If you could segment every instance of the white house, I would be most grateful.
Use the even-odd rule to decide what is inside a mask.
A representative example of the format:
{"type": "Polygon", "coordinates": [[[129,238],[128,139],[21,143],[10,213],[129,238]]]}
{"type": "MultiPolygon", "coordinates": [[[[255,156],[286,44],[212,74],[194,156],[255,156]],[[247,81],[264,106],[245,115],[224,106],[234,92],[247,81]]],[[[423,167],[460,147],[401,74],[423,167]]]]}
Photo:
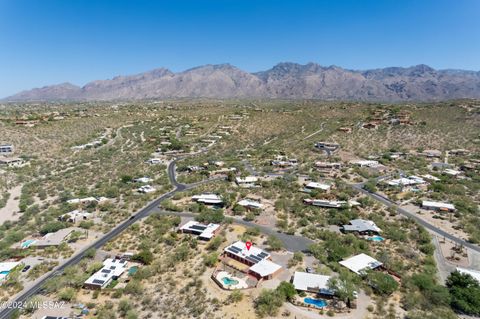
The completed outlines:
{"type": "Polygon", "coordinates": [[[374,160],[353,160],[349,162],[352,164],[361,167],[366,167],[375,168],[379,166],[380,164],[378,161],[374,160]]]}
{"type": "Polygon", "coordinates": [[[162,160],[158,158],[152,158],[148,160],[145,162],[148,164],[154,165],[163,163],[162,162],[162,160]]]}
{"type": "Polygon", "coordinates": [[[258,177],[254,176],[248,176],[244,178],[238,177],[235,178],[237,184],[242,187],[254,187],[258,181],[259,180],[258,177]]]}
{"type": "Polygon", "coordinates": [[[345,225],[343,225],[343,230],[346,232],[355,232],[361,234],[370,234],[372,233],[377,234],[381,232],[381,230],[373,221],[360,219],[353,219],[355,220],[351,220],[349,224],[345,225]]]}
{"type": "Polygon", "coordinates": [[[133,180],[134,182],[139,183],[147,183],[152,182],[152,179],[148,177],[139,177],[141,178],[137,178],[133,180]]]}
{"type": "Polygon", "coordinates": [[[330,280],[331,276],[295,271],[293,279],[293,284],[296,290],[314,293],[318,293],[324,295],[332,295],[335,293],[328,288],[328,281],[330,280]]]}
{"type": "Polygon", "coordinates": [[[124,273],[127,268],[128,261],[121,259],[114,259],[110,258],[103,261],[103,266],[100,270],[95,273],[84,282],[84,287],[88,289],[102,289],[106,287],[110,284],[112,280],[116,280],[124,273]]]}
{"type": "Polygon", "coordinates": [[[92,214],[86,211],[75,210],[68,213],[62,215],[57,218],[61,221],[65,221],[73,223],[75,223],[79,221],[90,219],[92,216],[92,214]]]}
{"type": "Polygon", "coordinates": [[[10,154],[14,152],[14,148],[13,145],[9,144],[2,144],[4,145],[0,145],[0,154],[10,154]]]}
{"type": "Polygon", "coordinates": [[[25,165],[26,163],[23,159],[19,158],[0,158],[0,165],[4,165],[11,168],[16,167],[21,167],[25,165]]]}
{"type": "Polygon", "coordinates": [[[320,207],[333,208],[351,207],[361,205],[357,201],[353,201],[353,200],[346,202],[348,201],[332,201],[328,200],[312,199],[304,199],[304,203],[306,204],[320,207]]]}
{"type": "Polygon", "coordinates": [[[383,264],[377,260],[363,253],[346,259],[338,262],[343,266],[355,273],[360,274],[367,270],[372,270],[381,267],[383,264]]]}
{"type": "Polygon", "coordinates": [[[223,201],[221,197],[219,195],[215,194],[207,193],[203,193],[205,194],[196,195],[192,196],[192,200],[197,202],[209,205],[218,205],[223,203],[223,201]]]}
{"type": "Polygon", "coordinates": [[[155,188],[150,185],[144,185],[140,187],[136,190],[139,192],[142,193],[148,193],[155,192],[156,190],[155,188]]]}
{"type": "Polygon", "coordinates": [[[199,239],[205,240],[209,240],[215,236],[218,232],[220,228],[220,225],[211,223],[207,225],[205,225],[195,221],[189,221],[178,229],[182,232],[197,235],[199,239]]]}
{"type": "Polygon", "coordinates": [[[259,209],[263,208],[263,206],[260,202],[249,199],[243,199],[237,203],[238,205],[249,208],[255,209],[259,209]]]}
{"type": "Polygon", "coordinates": [[[422,200],[422,208],[430,210],[441,211],[448,211],[452,212],[456,210],[455,206],[452,204],[439,202],[429,201],[424,200],[423,202],[422,200]]]}
{"type": "Polygon", "coordinates": [[[395,187],[401,187],[419,185],[426,184],[426,181],[422,178],[417,176],[411,175],[413,176],[404,177],[398,178],[400,179],[395,179],[387,181],[387,185],[395,187]]]}
{"type": "Polygon", "coordinates": [[[307,190],[312,190],[314,189],[326,191],[330,189],[331,187],[332,186],[327,184],[315,182],[309,182],[304,185],[307,190]]]}

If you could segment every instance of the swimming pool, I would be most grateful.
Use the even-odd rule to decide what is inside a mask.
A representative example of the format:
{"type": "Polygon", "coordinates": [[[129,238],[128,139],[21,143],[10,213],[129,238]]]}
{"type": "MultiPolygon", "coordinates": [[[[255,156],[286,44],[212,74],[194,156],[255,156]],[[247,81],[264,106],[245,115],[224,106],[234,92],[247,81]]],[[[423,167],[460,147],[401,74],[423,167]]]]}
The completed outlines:
{"type": "Polygon", "coordinates": [[[29,240],[27,240],[21,243],[21,248],[26,249],[24,248],[28,248],[31,244],[35,243],[35,240],[31,239],[29,240]]]}
{"type": "Polygon", "coordinates": [[[383,241],[384,239],[383,237],[379,236],[374,236],[366,238],[371,241],[383,241]]]}
{"type": "Polygon", "coordinates": [[[315,307],[322,308],[327,306],[327,302],[325,300],[321,299],[308,298],[304,298],[304,302],[308,304],[314,305],[315,307]]]}
{"type": "Polygon", "coordinates": [[[222,280],[223,284],[227,286],[235,285],[239,284],[239,281],[226,277],[223,277],[222,280]]]}
{"type": "Polygon", "coordinates": [[[138,268],[137,266],[131,266],[133,267],[129,268],[128,273],[129,276],[132,276],[137,272],[138,268]]]}
{"type": "Polygon", "coordinates": [[[0,275],[7,275],[11,272],[9,271],[2,271],[1,270],[0,275]]]}

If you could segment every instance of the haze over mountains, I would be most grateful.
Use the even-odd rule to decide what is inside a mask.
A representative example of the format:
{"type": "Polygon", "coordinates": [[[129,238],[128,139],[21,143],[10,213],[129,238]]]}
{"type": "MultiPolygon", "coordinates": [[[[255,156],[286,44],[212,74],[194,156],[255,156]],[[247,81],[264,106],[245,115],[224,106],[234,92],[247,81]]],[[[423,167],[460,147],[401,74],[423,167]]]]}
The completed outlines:
{"type": "Polygon", "coordinates": [[[406,68],[394,67],[361,71],[349,70],[334,66],[326,67],[313,63],[304,65],[293,63],[279,63],[271,69],[255,73],[249,73],[228,64],[201,66],[177,73],[162,68],[135,75],[115,77],[109,80],[97,80],[80,87],[67,83],[28,90],[6,98],[4,101],[42,101],[65,100],[117,100],[171,98],[272,98],[340,100],[389,101],[426,101],[465,98],[480,98],[480,71],[448,70],[436,70],[426,65],[419,65],[406,68]]]}

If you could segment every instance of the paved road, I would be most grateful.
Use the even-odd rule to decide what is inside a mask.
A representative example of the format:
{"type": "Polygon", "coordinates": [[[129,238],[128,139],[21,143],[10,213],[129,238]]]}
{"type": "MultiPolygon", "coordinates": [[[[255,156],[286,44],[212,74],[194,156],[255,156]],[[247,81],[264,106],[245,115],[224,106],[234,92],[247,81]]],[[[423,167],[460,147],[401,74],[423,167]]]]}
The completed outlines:
{"type": "MultiPolygon", "coordinates": [[[[259,229],[261,233],[268,235],[274,235],[282,241],[284,248],[290,251],[304,251],[308,250],[309,246],[315,242],[311,240],[300,236],[292,235],[281,233],[274,229],[270,227],[259,225],[253,222],[246,221],[240,218],[233,218],[233,223],[241,225],[248,227],[255,227],[259,229]]],[[[183,217],[192,218],[197,215],[192,213],[186,212],[178,212],[162,211],[152,211],[151,214],[172,215],[183,217]]]]}
{"type": "Polygon", "coordinates": [[[402,215],[411,218],[427,229],[435,233],[441,237],[444,237],[454,242],[477,252],[480,252],[480,247],[474,244],[467,242],[464,240],[448,233],[441,229],[431,224],[408,211],[404,209],[397,206],[397,204],[386,197],[381,195],[377,193],[373,193],[369,192],[363,188],[363,183],[358,184],[349,184],[354,188],[389,207],[396,207],[397,212],[402,215]]]}

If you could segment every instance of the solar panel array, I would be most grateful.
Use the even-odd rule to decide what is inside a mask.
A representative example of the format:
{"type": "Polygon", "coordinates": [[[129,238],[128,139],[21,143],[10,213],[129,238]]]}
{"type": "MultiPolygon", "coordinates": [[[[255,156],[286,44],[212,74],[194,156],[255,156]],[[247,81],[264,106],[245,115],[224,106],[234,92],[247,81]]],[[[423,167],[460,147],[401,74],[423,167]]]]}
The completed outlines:
{"type": "Polygon", "coordinates": [[[93,284],[98,284],[103,285],[104,283],[104,281],[103,280],[95,279],[93,280],[93,284]]]}
{"type": "Polygon", "coordinates": [[[208,227],[201,225],[194,225],[190,226],[191,229],[200,230],[202,231],[206,229],[208,227]]]}
{"type": "MultiPolygon", "coordinates": [[[[257,263],[264,259],[268,256],[268,253],[262,251],[262,252],[256,255],[252,254],[248,256],[244,257],[244,258],[252,263],[256,264],[257,263]]],[[[237,255],[243,250],[235,246],[231,246],[227,248],[228,251],[236,255],[237,255]]]]}

